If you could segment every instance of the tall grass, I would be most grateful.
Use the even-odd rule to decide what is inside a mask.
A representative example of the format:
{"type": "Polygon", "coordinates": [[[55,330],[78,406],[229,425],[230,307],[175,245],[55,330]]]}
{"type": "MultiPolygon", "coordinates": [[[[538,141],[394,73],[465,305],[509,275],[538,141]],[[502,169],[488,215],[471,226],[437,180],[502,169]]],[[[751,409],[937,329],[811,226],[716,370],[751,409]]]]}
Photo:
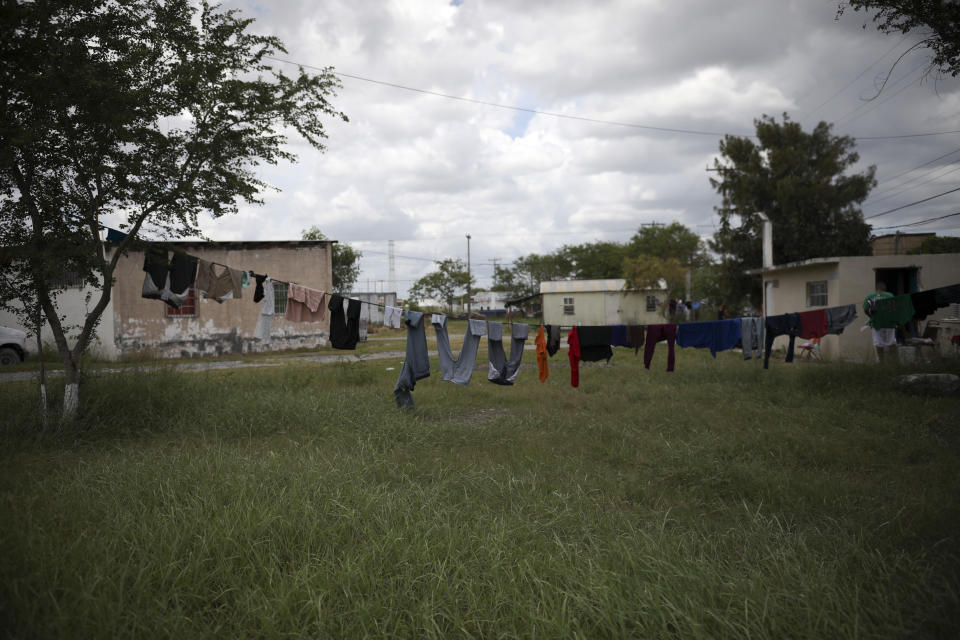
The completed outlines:
{"type": "Polygon", "coordinates": [[[561,352],[546,385],[527,367],[514,388],[490,385],[480,370],[468,388],[439,382],[439,372],[417,384],[415,412],[398,412],[391,394],[399,363],[390,360],[190,373],[167,370],[90,377],[79,422],[61,431],[40,433],[32,422],[33,388],[21,382],[0,387],[0,629],[11,637],[507,637],[768,638],[957,637],[960,633],[957,542],[960,446],[957,398],[909,396],[896,389],[892,368],[772,362],[769,372],[728,352],[713,360],[705,353],[680,350],[676,372],[667,375],[662,345],[649,372],[630,351],[619,350],[611,365],[582,368],[580,390],[571,390],[561,352]]]}

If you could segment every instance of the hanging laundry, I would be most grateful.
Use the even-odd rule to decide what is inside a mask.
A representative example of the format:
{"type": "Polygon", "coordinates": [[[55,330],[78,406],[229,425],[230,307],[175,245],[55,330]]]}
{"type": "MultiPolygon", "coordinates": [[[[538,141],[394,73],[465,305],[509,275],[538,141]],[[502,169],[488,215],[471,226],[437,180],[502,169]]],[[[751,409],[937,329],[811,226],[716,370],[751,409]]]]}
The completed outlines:
{"type": "Polygon", "coordinates": [[[196,277],[196,288],[199,293],[220,303],[229,299],[241,299],[241,272],[237,270],[200,259],[196,277]]]}
{"type": "Polygon", "coordinates": [[[858,317],[855,303],[841,306],[826,308],[827,324],[827,334],[841,334],[845,328],[858,317]]]}
{"type": "Polygon", "coordinates": [[[667,371],[670,372],[674,371],[675,361],[675,346],[677,329],[677,325],[673,324],[656,324],[647,327],[644,361],[645,368],[649,369],[651,364],[657,342],[666,341],[668,345],[668,352],[667,371]]]}
{"type": "Polygon", "coordinates": [[[260,340],[265,344],[271,344],[272,327],[275,311],[275,290],[273,280],[266,276],[257,277],[256,292],[254,298],[256,302],[258,294],[262,300],[262,303],[256,326],[254,330],[254,336],[260,340]]]}
{"type": "Polygon", "coordinates": [[[603,360],[609,361],[612,358],[613,352],[611,348],[612,336],[612,327],[608,326],[580,326],[578,329],[578,338],[580,350],[580,360],[583,361],[593,362],[603,360]]]}
{"type": "Polygon", "coordinates": [[[635,349],[635,355],[639,354],[639,349],[644,346],[644,339],[645,327],[642,325],[627,325],[627,342],[626,346],[631,347],[635,349]]]}
{"type": "Polygon", "coordinates": [[[936,312],[938,308],[935,301],[934,295],[934,289],[911,293],[911,300],[914,307],[914,319],[919,320],[923,320],[930,315],[936,312]]]}
{"type": "Polygon", "coordinates": [[[956,303],[960,303],[960,284],[936,288],[910,294],[915,313],[914,318],[918,320],[923,320],[940,308],[956,303]]]}
{"type": "Polygon", "coordinates": [[[319,322],[324,320],[326,316],[326,307],[324,303],[326,295],[323,291],[310,288],[294,283],[288,283],[286,306],[284,319],[291,322],[319,322]]]}
{"type": "Polygon", "coordinates": [[[344,346],[349,340],[347,324],[343,306],[344,298],[336,294],[331,294],[328,308],[330,311],[330,343],[334,348],[341,349],[348,348],[344,346]]]}
{"type": "Polygon", "coordinates": [[[429,365],[429,359],[422,313],[408,310],[404,315],[404,321],[407,331],[406,356],[394,390],[395,398],[398,408],[414,408],[414,402],[411,393],[414,389],[417,381],[430,376],[429,365]]]}
{"type": "Polygon", "coordinates": [[[250,270],[242,270],[241,273],[241,289],[247,289],[249,286],[250,270]]]}
{"type": "Polygon", "coordinates": [[[399,329],[402,325],[402,315],[403,313],[401,308],[390,306],[386,306],[384,313],[384,326],[399,329]]]}
{"type": "Polygon", "coordinates": [[[556,354],[560,348],[561,334],[561,325],[545,325],[545,329],[547,336],[546,346],[548,355],[551,357],[556,354]]]}
{"type": "Polygon", "coordinates": [[[768,370],[769,360],[774,340],[779,335],[789,335],[789,340],[785,362],[789,363],[793,361],[795,342],[795,338],[799,336],[802,329],[800,316],[797,312],[775,316],[767,316],[765,320],[765,343],[764,368],[768,370]]]}
{"type": "Polygon", "coordinates": [[[448,381],[464,386],[468,384],[472,376],[481,336],[486,335],[486,324],[485,320],[469,319],[459,356],[454,360],[448,334],[445,315],[439,314],[433,314],[432,321],[436,334],[438,350],[438,358],[441,370],[441,380],[448,381]]]}
{"type": "Polygon", "coordinates": [[[711,355],[715,358],[717,352],[734,348],[741,340],[741,323],[739,318],[722,320],[685,323],[677,326],[676,344],[682,347],[709,348],[711,355]]]}
{"type": "Polygon", "coordinates": [[[764,320],[760,317],[745,317],[740,318],[741,326],[742,346],[743,356],[744,360],[748,360],[754,355],[759,360],[762,358],[764,345],[763,339],[764,333],[764,320]]]}
{"type": "Polygon", "coordinates": [[[265,297],[264,282],[268,276],[265,275],[253,274],[256,283],[255,286],[255,291],[253,299],[254,303],[259,302],[265,297]]]}
{"type": "Polygon", "coordinates": [[[868,324],[875,329],[890,328],[896,328],[909,322],[914,317],[914,309],[910,293],[894,296],[880,296],[868,297],[863,306],[869,317],[868,324]]]}
{"type": "Polygon", "coordinates": [[[121,244],[127,236],[128,234],[112,228],[107,228],[106,242],[116,245],[121,244]]]}
{"type": "Polygon", "coordinates": [[[543,323],[539,327],[535,340],[536,352],[538,371],[538,375],[541,382],[545,382],[549,376],[549,372],[546,335],[545,329],[543,323]]]}
{"type": "Polygon", "coordinates": [[[174,252],[172,260],[168,260],[168,251],[158,247],[149,247],[145,253],[143,269],[146,273],[142,289],[142,297],[150,299],[157,299],[165,301],[171,307],[179,309],[189,293],[190,286],[194,284],[197,273],[197,258],[178,251],[174,252]]]}
{"type": "Polygon", "coordinates": [[[331,312],[330,323],[330,342],[332,347],[343,350],[354,350],[359,340],[359,322],[361,310],[360,300],[348,299],[348,307],[345,319],[343,305],[344,298],[332,293],[329,308],[331,312]]]}
{"type": "Polygon", "coordinates": [[[622,324],[620,325],[613,325],[611,328],[612,333],[610,346],[616,347],[618,346],[623,347],[627,347],[627,326],[622,324]]]}
{"type": "Polygon", "coordinates": [[[800,337],[807,339],[820,338],[827,334],[827,318],[825,309],[817,309],[799,313],[801,324],[801,330],[800,337]]]}
{"type": "Polygon", "coordinates": [[[499,322],[490,322],[487,335],[489,362],[488,380],[496,384],[505,385],[513,385],[518,377],[525,342],[528,337],[529,326],[525,324],[512,324],[512,336],[509,361],[506,359],[502,343],[503,333],[503,325],[499,322]]]}
{"type": "Polygon", "coordinates": [[[960,303],[960,284],[948,285],[950,286],[939,287],[934,289],[934,300],[938,308],[946,307],[951,304],[955,304],[960,303]]]}
{"type": "Polygon", "coordinates": [[[579,386],[579,363],[581,354],[580,349],[578,335],[576,327],[572,327],[568,335],[568,355],[571,373],[571,386],[575,388],[579,386]]]}
{"type": "Polygon", "coordinates": [[[162,248],[151,246],[146,249],[144,257],[143,270],[146,274],[142,288],[142,297],[150,299],[162,299],[161,294],[164,288],[169,271],[169,259],[168,252],[162,248]]]}

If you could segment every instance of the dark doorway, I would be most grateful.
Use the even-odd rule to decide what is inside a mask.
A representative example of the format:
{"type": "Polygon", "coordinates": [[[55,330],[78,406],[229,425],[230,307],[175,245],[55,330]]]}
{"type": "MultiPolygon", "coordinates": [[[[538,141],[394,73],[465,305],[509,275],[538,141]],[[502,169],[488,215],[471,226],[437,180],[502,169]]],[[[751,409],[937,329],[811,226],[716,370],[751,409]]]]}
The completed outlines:
{"type": "Polygon", "coordinates": [[[879,268],[875,269],[876,279],[876,283],[883,282],[886,286],[886,290],[892,294],[897,295],[916,292],[918,289],[918,267],[905,267],[903,268],[879,268]]]}

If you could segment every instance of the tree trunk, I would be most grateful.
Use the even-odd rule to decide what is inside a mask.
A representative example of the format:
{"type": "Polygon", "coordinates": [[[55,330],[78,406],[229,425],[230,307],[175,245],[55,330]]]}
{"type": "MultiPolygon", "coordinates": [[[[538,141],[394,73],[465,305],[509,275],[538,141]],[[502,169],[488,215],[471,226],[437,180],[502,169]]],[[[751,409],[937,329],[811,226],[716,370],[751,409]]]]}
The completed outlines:
{"type": "Polygon", "coordinates": [[[62,418],[63,422],[71,422],[76,416],[79,403],[79,392],[80,368],[76,359],[71,354],[64,358],[64,370],[65,382],[62,418]]]}
{"type": "Polygon", "coordinates": [[[37,352],[40,359],[39,381],[40,383],[40,405],[41,423],[44,429],[48,426],[47,413],[46,379],[45,362],[43,356],[41,333],[42,321],[39,306],[35,318],[35,327],[37,347],[37,352]]]}

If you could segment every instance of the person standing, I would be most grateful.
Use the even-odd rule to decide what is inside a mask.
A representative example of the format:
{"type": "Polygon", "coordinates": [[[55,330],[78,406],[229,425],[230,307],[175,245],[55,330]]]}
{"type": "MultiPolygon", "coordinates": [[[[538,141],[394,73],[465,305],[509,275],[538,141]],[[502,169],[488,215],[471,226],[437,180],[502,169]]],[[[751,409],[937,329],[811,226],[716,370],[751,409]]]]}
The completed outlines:
{"type": "Polygon", "coordinates": [[[717,315],[717,320],[723,320],[727,319],[727,310],[725,304],[721,304],[718,310],[717,315]]]}
{"type": "Polygon", "coordinates": [[[879,310],[878,302],[894,298],[893,294],[887,291],[884,281],[878,281],[876,285],[876,291],[866,296],[862,307],[868,318],[867,324],[871,327],[873,344],[879,362],[883,362],[885,357],[885,350],[889,350],[893,356],[896,352],[896,329],[891,327],[887,328],[876,328],[873,315],[879,310]]]}

